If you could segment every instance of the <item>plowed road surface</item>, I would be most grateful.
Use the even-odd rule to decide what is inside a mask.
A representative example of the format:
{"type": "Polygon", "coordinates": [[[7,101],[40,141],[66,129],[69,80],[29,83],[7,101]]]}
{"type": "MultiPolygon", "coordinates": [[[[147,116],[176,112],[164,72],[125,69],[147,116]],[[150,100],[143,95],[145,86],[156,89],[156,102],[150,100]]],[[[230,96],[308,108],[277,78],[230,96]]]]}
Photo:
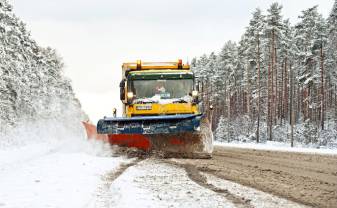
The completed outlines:
{"type": "Polygon", "coordinates": [[[212,159],[160,159],[153,157],[145,159],[138,159],[116,171],[108,174],[105,178],[105,186],[110,188],[100,193],[103,197],[99,196],[91,206],[96,207],[128,207],[132,206],[149,207],[337,207],[337,157],[328,155],[307,154],[222,147],[216,147],[212,159]]]}
{"type": "Polygon", "coordinates": [[[271,193],[277,196],[288,199],[295,202],[315,207],[337,207],[337,157],[335,156],[286,152],[281,152],[221,147],[215,147],[215,151],[211,160],[180,160],[185,164],[191,164],[199,171],[208,173],[219,178],[231,181],[260,190],[264,192],[271,193]]]}
{"type": "Polygon", "coordinates": [[[137,207],[165,208],[170,207],[185,208],[194,207],[198,208],[221,207],[269,208],[290,207],[337,207],[337,156],[270,151],[224,147],[216,146],[212,159],[165,159],[153,156],[139,157],[131,157],[113,150],[108,147],[82,140],[75,143],[74,140],[67,140],[57,145],[48,144],[34,145],[18,148],[0,149],[0,208],[23,208],[27,207],[42,208],[46,207],[53,208],[105,208],[109,207],[118,208],[137,207]]]}

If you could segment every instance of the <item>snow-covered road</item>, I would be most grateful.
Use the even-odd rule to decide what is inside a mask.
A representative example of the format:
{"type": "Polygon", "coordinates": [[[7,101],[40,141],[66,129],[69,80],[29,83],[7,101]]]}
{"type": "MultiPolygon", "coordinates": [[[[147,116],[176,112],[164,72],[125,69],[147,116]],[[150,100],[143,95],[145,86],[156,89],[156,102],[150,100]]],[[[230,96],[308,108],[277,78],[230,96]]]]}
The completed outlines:
{"type": "Polygon", "coordinates": [[[109,190],[111,194],[111,198],[109,200],[108,207],[116,207],[120,208],[133,207],[197,207],[235,207],[232,203],[220,195],[208,189],[201,187],[193,181],[189,179],[184,169],[170,165],[155,159],[148,159],[129,168],[119,177],[112,183],[109,190]]]}
{"type": "MultiPolygon", "coordinates": [[[[206,173],[199,173],[195,168],[185,167],[181,164],[179,160],[172,159],[168,160],[162,160],[150,158],[139,162],[125,170],[119,177],[109,183],[109,189],[106,190],[110,197],[105,199],[104,207],[115,207],[119,208],[134,207],[153,207],[155,208],[174,207],[229,207],[306,207],[304,206],[266,193],[215,177],[206,173]]],[[[95,208],[101,206],[91,206],[95,208]]]]}
{"type": "Polygon", "coordinates": [[[36,208],[49,207],[84,207],[89,203],[96,188],[101,183],[101,175],[118,167],[123,163],[131,161],[122,157],[105,157],[92,155],[85,152],[65,150],[63,145],[51,148],[45,144],[39,145],[33,145],[22,148],[9,149],[0,151],[0,207],[17,208],[32,207],[36,208]]]}
{"type": "Polygon", "coordinates": [[[119,208],[132,207],[243,207],[302,207],[302,206],[284,199],[230,182],[199,171],[192,167],[184,166],[181,160],[152,158],[142,159],[135,158],[131,159],[121,156],[112,156],[112,151],[102,144],[95,142],[67,140],[53,143],[37,143],[18,148],[12,148],[0,149],[0,208],[42,208],[46,207],[55,208],[80,208],[115,207],[119,208]]]}

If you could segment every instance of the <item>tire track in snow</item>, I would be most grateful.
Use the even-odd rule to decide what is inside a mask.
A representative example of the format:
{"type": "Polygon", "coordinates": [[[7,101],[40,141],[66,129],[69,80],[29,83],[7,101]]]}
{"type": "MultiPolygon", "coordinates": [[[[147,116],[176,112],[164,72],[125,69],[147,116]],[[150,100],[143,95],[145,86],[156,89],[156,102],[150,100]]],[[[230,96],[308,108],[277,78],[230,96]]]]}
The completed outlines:
{"type": "Polygon", "coordinates": [[[99,186],[94,198],[95,198],[93,206],[88,206],[90,207],[101,208],[105,208],[110,207],[110,202],[111,196],[110,187],[113,182],[120,176],[130,167],[136,165],[144,159],[136,158],[138,159],[136,159],[129,163],[125,163],[121,164],[121,166],[115,170],[109,172],[103,175],[102,178],[103,183],[99,186]]]}
{"type": "Polygon", "coordinates": [[[164,160],[164,162],[169,164],[178,166],[184,168],[186,172],[188,177],[193,181],[199,185],[223,196],[228,200],[238,207],[247,208],[251,208],[255,207],[251,205],[249,200],[242,197],[237,196],[233,194],[226,189],[222,189],[215,186],[207,182],[207,178],[199,172],[199,170],[194,166],[190,164],[186,164],[173,161],[168,161],[164,160]]]}
{"type": "Polygon", "coordinates": [[[241,185],[234,182],[233,182],[219,178],[213,173],[207,173],[202,171],[201,174],[206,178],[208,182],[216,187],[220,188],[224,188],[228,190],[233,193],[236,193],[237,196],[244,197],[250,199],[250,204],[255,207],[264,208],[281,207],[304,208],[308,208],[308,206],[297,203],[284,198],[281,198],[272,194],[260,191],[253,188],[241,185]]]}

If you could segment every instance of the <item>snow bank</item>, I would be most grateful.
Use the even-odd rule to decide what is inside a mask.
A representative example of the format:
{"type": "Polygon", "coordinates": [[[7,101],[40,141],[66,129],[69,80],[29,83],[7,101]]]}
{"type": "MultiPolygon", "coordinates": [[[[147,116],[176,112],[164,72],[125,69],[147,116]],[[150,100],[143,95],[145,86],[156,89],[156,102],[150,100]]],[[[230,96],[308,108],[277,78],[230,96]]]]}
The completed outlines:
{"type": "Polygon", "coordinates": [[[268,141],[265,143],[258,143],[260,144],[254,143],[241,143],[237,142],[229,143],[220,142],[216,141],[215,143],[214,141],[214,145],[227,147],[244,148],[252,149],[265,150],[279,151],[294,152],[306,153],[321,154],[326,154],[337,155],[337,149],[330,149],[322,147],[321,149],[305,147],[290,147],[290,144],[288,144],[280,142],[268,141]]]}

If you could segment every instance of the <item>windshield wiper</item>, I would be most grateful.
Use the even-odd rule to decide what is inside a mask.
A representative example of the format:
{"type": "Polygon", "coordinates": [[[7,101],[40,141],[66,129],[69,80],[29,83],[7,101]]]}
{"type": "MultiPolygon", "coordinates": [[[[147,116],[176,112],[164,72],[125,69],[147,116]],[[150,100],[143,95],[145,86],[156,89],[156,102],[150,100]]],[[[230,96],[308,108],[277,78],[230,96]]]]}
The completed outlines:
{"type": "Polygon", "coordinates": [[[156,101],[150,100],[143,100],[139,99],[141,100],[137,100],[133,103],[136,104],[145,104],[158,103],[156,101]]]}
{"type": "Polygon", "coordinates": [[[176,99],[178,100],[173,101],[173,103],[189,103],[187,101],[181,98],[176,99]]]}

